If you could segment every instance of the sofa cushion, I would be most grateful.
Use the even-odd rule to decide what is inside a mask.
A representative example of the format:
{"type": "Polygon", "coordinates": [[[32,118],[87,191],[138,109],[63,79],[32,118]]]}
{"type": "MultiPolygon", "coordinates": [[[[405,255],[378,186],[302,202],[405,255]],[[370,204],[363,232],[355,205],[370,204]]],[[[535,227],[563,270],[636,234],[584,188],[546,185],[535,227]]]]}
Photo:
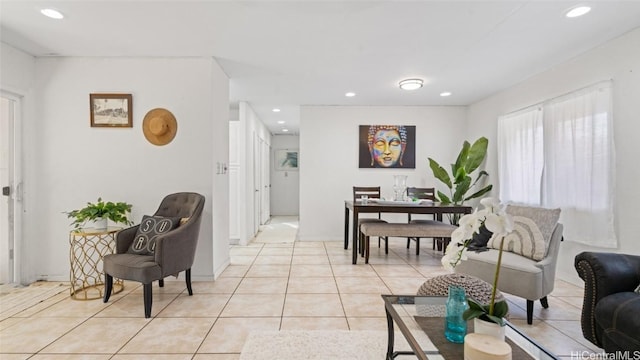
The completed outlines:
{"type": "Polygon", "coordinates": [[[132,254],[143,255],[153,255],[155,251],[156,239],[157,237],[170,231],[179,226],[181,218],[177,217],[170,217],[152,216],[144,215],[142,220],[139,226],[135,237],[130,247],[127,252],[132,254]]]}
{"type": "MultiPolygon", "coordinates": [[[[537,261],[544,259],[547,254],[552,234],[557,224],[560,213],[560,209],[550,209],[535,207],[508,205],[506,212],[512,216],[514,226],[514,230],[504,238],[504,243],[503,250],[515,253],[537,261]]],[[[487,247],[496,249],[500,248],[501,239],[494,236],[488,242],[487,247]]]]}
{"type": "Polygon", "coordinates": [[[155,262],[153,255],[143,256],[125,253],[126,254],[114,254],[106,255],[103,260],[103,271],[115,278],[127,280],[134,280],[144,283],[148,283],[162,278],[162,271],[158,263],[155,262]]]}
{"type": "Polygon", "coordinates": [[[640,296],[634,292],[629,291],[616,293],[606,296],[597,303],[595,309],[595,320],[598,326],[602,328],[603,332],[603,337],[602,341],[605,349],[613,349],[635,351],[640,351],[640,338],[636,335],[640,333],[640,316],[636,316],[640,311],[640,296]]]}

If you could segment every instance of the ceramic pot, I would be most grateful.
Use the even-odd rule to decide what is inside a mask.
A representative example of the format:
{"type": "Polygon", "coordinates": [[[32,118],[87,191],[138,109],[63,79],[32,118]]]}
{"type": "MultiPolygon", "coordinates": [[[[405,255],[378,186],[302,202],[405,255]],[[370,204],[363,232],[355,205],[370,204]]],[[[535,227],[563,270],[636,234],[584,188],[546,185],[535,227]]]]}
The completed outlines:
{"type": "Polygon", "coordinates": [[[478,318],[474,318],[474,333],[490,335],[504,341],[505,337],[505,326],[501,326],[493,322],[482,320],[478,318]]]}
{"type": "Polygon", "coordinates": [[[103,230],[107,229],[108,221],[108,219],[106,218],[97,218],[93,220],[93,223],[91,227],[92,227],[97,230],[103,230]]]}

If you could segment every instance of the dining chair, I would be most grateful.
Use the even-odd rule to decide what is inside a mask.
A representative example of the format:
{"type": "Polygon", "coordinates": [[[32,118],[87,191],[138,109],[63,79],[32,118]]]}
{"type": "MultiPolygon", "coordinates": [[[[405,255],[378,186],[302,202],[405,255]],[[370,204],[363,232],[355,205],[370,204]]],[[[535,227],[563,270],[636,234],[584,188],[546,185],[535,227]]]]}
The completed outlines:
{"type": "MultiPolygon", "coordinates": [[[[362,197],[366,196],[370,199],[381,199],[381,190],[380,186],[374,187],[353,186],[353,198],[354,204],[359,201],[362,201],[362,197]]],[[[364,223],[370,223],[379,222],[386,223],[386,221],[381,219],[381,213],[378,213],[378,218],[363,218],[359,215],[358,224],[358,234],[360,234],[360,226],[364,223]]],[[[364,239],[360,238],[357,244],[362,244],[363,240],[364,239]]],[[[380,247],[380,237],[378,237],[378,247],[380,247]]],[[[360,246],[360,252],[362,253],[364,247],[360,246]]],[[[387,241],[387,237],[385,237],[385,241],[387,241]]]]}
{"type": "MultiPolygon", "coordinates": [[[[407,187],[407,195],[409,199],[414,199],[427,200],[436,201],[435,192],[435,188],[427,188],[411,187],[407,187]]],[[[416,241],[417,247],[417,254],[419,254],[419,244],[420,238],[411,237],[407,239],[407,249],[411,248],[410,247],[411,240],[416,241]]],[[[412,219],[412,214],[408,213],[408,223],[420,223],[423,219],[412,219]]],[[[433,238],[433,243],[432,247],[435,249],[437,240],[433,238]]],[[[435,221],[435,218],[433,217],[427,221],[435,221]]]]}

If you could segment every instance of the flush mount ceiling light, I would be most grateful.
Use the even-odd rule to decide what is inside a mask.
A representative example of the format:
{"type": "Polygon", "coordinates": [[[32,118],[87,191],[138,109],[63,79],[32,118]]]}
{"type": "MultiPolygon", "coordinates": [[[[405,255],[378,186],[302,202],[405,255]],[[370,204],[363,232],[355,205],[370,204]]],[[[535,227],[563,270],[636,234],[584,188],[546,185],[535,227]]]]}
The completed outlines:
{"type": "Polygon", "coordinates": [[[277,113],[278,112],[282,111],[278,108],[273,108],[272,111],[277,113]]]}
{"type": "Polygon", "coordinates": [[[404,90],[415,90],[421,88],[423,85],[423,80],[419,79],[406,79],[399,82],[399,87],[404,90]]]}
{"type": "Polygon", "coordinates": [[[587,14],[592,9],[588,6],[577,6],[568,10],[565,14],[565,16],[569,18],[573,18],[581,16],[587,14]]]}
{"type": "Polygon", "coordinates": [[[281,130],[284,132],[288,132],[289,130],[285,128],[281,130]]]}
{"type": "Polygon", "coordinates": [[[283,124],[286,122],[283,120],[281,120],[276,122],[279,124],[283,124]]]}
{"type": "Polygon", "coordinates": [[[356,94],[353,92],[348,92],[344,94],[346,95],[344,96],[349,97],[354,97],[356,94]]]}
{"type": "Polygon", "coordinates": [[[64,15],[60,12],[54,9],[48,8],[44,8],[46,9],[41,9],[41,13],[46,16],[53,19],[63,19],[64,17],[64,15]]]}
{"type": "Polygon", "coordinates": [[[440,93],[440,96],[443,97],[447,97],[451,95],[452,95],[452,93],[447,91],[440,93]]]}

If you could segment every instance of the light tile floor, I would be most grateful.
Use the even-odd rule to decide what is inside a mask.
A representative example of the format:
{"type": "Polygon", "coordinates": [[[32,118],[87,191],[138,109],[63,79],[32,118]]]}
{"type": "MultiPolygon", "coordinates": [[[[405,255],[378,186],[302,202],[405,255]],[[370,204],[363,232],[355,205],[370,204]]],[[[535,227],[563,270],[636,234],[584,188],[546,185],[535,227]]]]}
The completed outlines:
{"type": "MultiPolygon", "coordinates": [[[[334,329],[347,330],[386,330],[386,319],[380,293],[413,294],[425,279],[445,273],[440,264],[440,254],[430,249],[431,245],[425,240],[420,256],[415,256],[415,249],[407,250],[405,239],[391,239],[389,256],[373,245],[370,264],[351,265],[351,250],[344,250],[342,241],[312,242],[294,242],[298,219],[285,217],[273,219],[250,245],[231,247],[231,264],[215,282],[193,282],[194,296],[188,297],[183,281],[165,281],[165,288],[154,287],[152,319],[143,319],[142,287],[138,283],[126,282],[124,292],[112,296],[107,305],[100,300],[80,301],[70,300],[68,284],[40,282],[0,294],[0,359],[161,359],[227,360],[238,359],[246,337],[252,330],[334,329]]],[[[567,358],[576,351],[599,352],[596,348],[582,337],[579,320],[583,288],[558,280],[554,291],[549,298],[550,309],[543,309],[536,303],[533,325],[526,325],[525,301],[509,295],[512,322],[553,352],[567,358]]]]}

